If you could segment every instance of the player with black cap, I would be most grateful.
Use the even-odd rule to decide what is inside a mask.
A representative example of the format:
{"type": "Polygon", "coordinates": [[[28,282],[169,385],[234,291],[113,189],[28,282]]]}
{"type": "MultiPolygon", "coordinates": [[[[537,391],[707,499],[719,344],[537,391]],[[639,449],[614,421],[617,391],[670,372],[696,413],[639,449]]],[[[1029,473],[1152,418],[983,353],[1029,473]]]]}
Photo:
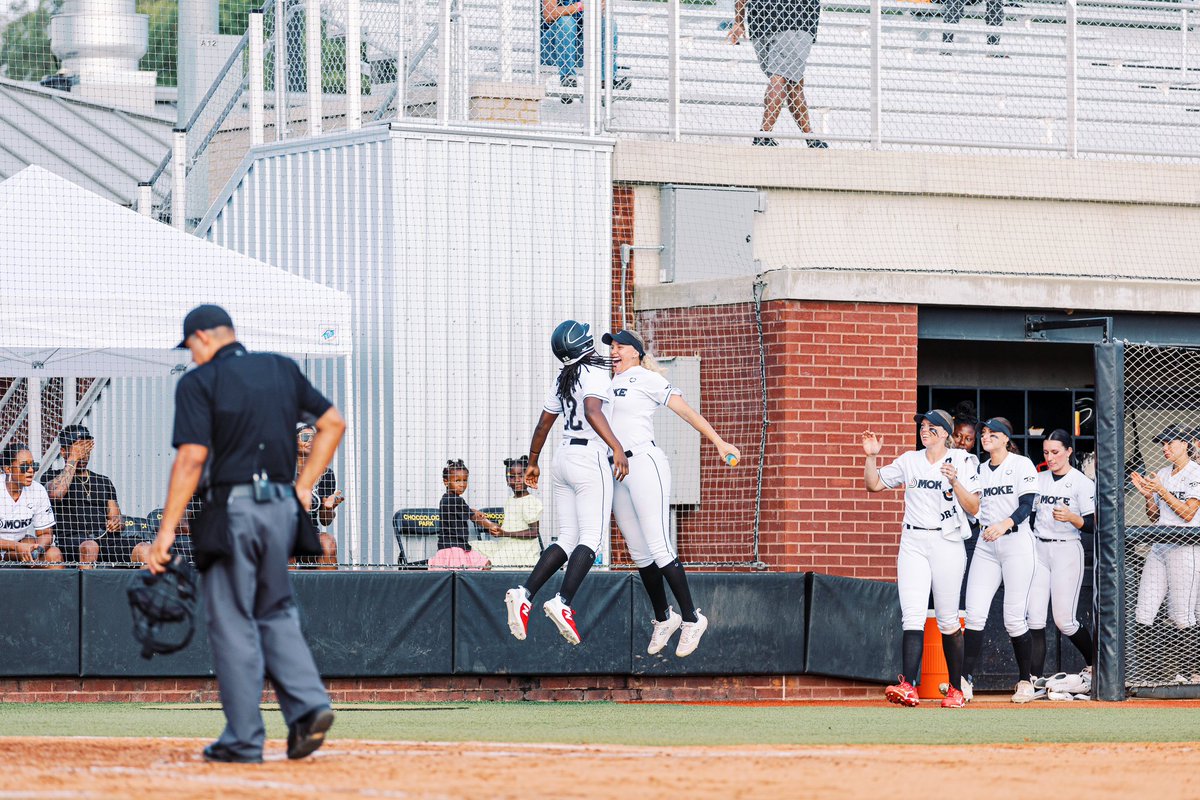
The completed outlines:
{"type": "Polygon", "coordinates": [[[216,762],[261,763],[265,732],[259,707],[265,674],[272,678],[288,728],[288,758],[303,758],[321,746],[334,717],[316,665],[302,635],[288,572],[288,558],[294,551],[316,484],[333,457],[346,426],[338,410],[312,386],[293,360],[270,353],[250,353],[238,342],[230,316],[219,306],[203,305],[192,310],[184,320],[182,342],[198,366],[181,377],[176,389],[173,446],[177,449],[159,530],[148,557],[148,568],[156,574],[164,571],[179,523],[204,473],[204,510],[191,525],[191,537],[202,579],[214,667],[227,724],[219,738],[203,750],[204,759],[216,762]],[[306,414],[315,419],[316,432],[304,469],[296,476],[296,421],[306,414]]]}
{"type": "MultiPolygon", "coordinates": [[[[1159,634],[1163,639],[1168,640],[1166,650],[1180,654],[1191,649],[1185,641],[1196,623],[1197,547],[1173,541],[1159,541],[1149,546],[1139,582],[1135,618],[1138,626],[1147,626],[1140,633],[1140,640],[1146,641],[1165,598],[1168,624],[1159,634]]],[[[1152,524],[1163,526],[1196,527],[1200,521],[1200,466],[1189,458],[1189,442],[1193,437],[1192,432],[1177,424],[1170,424],[1153,439],[1161,446],[1167,464],[1154,475],[1131,474],[1129,479],[1146,500],[1146,512],[1152,524]]],[[[1176,673],[1199,665],[1165,664],[1164,679],[1174,679],[1176,673]]]]}
{"type": "Polygon", "coordinates": [[[61,548],[66,562],[77,562],[82,569],[98,562],[111,563],[130,563],[133,549],[132,541],[118,535],[124,525],[115,487],[109,478],[88,468],[95,441],[89,429],[81,424],[65,426],[58,436],[60,451],[64,463],[61,469],[47,472],[43,479],[56,517],[55,543],[61,548]]]}
{"type": "Polygon", "coordinates": [[[892,703],[907,706],[919,706],[918,692],[908,678],[917,676],[922,659],[928,599],[932,588],[934,608],[949,673],[949,686],[942,707],[962,708],[967,700],[962,691],[963,636],[958,614],[960,593],[967,559],[964,542],[972,534],[967,515],[980,513],[978,462],[972,454],[947,446],[954,429],[950,414],[936,409],[915,416],[923,449],[906,452],[886,467],[876,466],[883,440],[871,431],[862,433],[862,446],[865,454],[864,485],[872,493],[905,486],[905,510],[897,564],[897,583],[902,614],[902,673],[897,684],[886,687],[885,696],[892,703]]]}

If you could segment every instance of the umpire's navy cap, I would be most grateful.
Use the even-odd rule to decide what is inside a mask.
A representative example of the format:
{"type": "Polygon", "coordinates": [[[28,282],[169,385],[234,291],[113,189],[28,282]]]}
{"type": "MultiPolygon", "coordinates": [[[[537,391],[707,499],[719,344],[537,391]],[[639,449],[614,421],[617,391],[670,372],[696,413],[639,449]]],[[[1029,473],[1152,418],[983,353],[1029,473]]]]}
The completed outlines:
{"type": "Polygon", "coordinates": [[[947,412],[939,409],[933,409],[922,414],[918,414],[913,417],[914,421],[919,423],[923,420],[929,421],[932,425],[943,428],[947,433],[953,435],[953,424],[952,419],[947,412]]]}
{"type": "Polygon", "coordinates": [[[181,349],[186,347],[186,340],[197,331],[208,330],[219,327],[233,327],[233,323],[228,313],[222,307],[212,304],[204,304],[192,309],[185,318],[183,324],[183,336],[176,348],[181,349]]]}
{"type": "Polygon", "coordinates": [[[1162,443],[1172,441],[1178,441],[1187,442],[1191,440],[1193,432],[1177,424],[1170,424],[1152,440],[1156,443],[1162,443]]]}
{"type": "Polygon", "coordinates": [[[645,357],[645,352],[644,345],[631,333],[625,330],[621,330],[615,333],[605,333],[602,337],[602,342],[606,345],[612,345],[614,342],[633,347],[638,351],[639,357],[645,357]]]}

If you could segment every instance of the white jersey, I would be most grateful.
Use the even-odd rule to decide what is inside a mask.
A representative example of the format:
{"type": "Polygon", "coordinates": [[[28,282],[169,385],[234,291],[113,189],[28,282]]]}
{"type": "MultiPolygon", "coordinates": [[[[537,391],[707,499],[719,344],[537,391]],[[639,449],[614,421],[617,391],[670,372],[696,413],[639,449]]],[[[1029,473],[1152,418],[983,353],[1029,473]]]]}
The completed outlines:
{"type": "Polygon", "coordinates": [[[19,498],[14,501],[7,488],[0,489],[0,538],[12,541],[18,541],[28,536],[34,536],[37,531],[54,527],[55,519],[46,490],[41,484],[35,482],[24,488],[19,498]]]}
{"type": "Polygon", "coordinates": [[[959,482],[971,493],[979,493],[978,462],[974,455],[959,449],[949,449],[944,458],[931,464],[927,458],[925,449],[905,452],[890,464],[879,469],[879,475],[884,485],[889,488],[905,487],[905,502],[904,525],[925,530],[942,530],[949,520],[958,514],[958,508],[952,486],[940,472],[942,463],[951,463],[957,471],[959,482]]]}
{"type": "Polygon", "coordinates": [[[636,451],[649,447],[654,439],[653,415],[657,409],[667,405],[672,395],[682,394],[664,376],[636,365],[613,377],[608,389],[610,404],[605,411],[615,435],[626,449],[636,451]]]}
{"type": "Polygon", "coordinates": [[[610,400],[607,392],[609,376],[605,370],[585,364],[580,372],[579,380],[570,397],[565,401],[557,395],[557,377],[544,404],[544,410],[550,413],[564,415],[564,423],[562,431],[564,440],[577,439],[585,439],[590,442],[601,443],[600,438],[586,419],[584,402],[587,397],[597,397],[604,405],[610,400]]]}
{"type": "MultiPolygon", "coordinates": [[[[1031,460],[1024,456],[1010,452],[999,465],[993,468],[989,459],[979,466],[981,501],[979,521],[985,529],[1011,516],[1017,510],[1021,495],[1036,494],[1038,490],[1037,471],[1031,460]]],[[[1025,519],[1018,525],[1018,529],[1030,533],[1029,520],[1025,519]]]]}
{"type": "Polygon", "coordinates": [[[1067,540],[1079,538],[1081,532],[1070,522],[1056,520],[1053,515],[1054,508],[1061,506],[1082,517],[1095,513],[1095,483],[1078,469],[1072,468],[1060,478],[1048,470],[1038,474],[1038,497],[1035,506],[1036,514],[1034,532],[1039,539],[1050,540],[1067,540]]]}
{"type": "MultiPolygon", "coordinates": [[[[1192,499],[1200,499],[1200,465],[1190,461],[1177,474],[1172,474],[1174,467],[1168,466],[1158,471],[1157,478],[1167,491],[1184,501],[1192,499]]],[[[1200,511],[1189,522],[1184,520],[1167,505],[1160,496],[1155,495],[1160,513],[1158,524],[1165,526],[1200,526],[1200,511]]]]}

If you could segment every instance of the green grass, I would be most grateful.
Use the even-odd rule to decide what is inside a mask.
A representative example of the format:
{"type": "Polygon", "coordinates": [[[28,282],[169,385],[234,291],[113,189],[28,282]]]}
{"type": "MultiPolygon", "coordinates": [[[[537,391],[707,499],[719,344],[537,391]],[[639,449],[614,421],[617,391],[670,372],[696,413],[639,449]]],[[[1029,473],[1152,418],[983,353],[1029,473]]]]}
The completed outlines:
{"type": "MultiPolygon", "coordinates": [[[[952,744],[1046,742],[1163,742],[1200,740],[1200,708],[1090,703],[1038,704],[1019,708],[1003,704],[979,705],[956,713],[935,708],[904,709],[882,705],[869,707],[743,707],[574,703],[465,703],[438,705],[354,705],[340,712],[334,731],[336,738],[390,740],[591,743],[647,745],[835,744],[952,744]]],[[[88,704],[0,704],[0,730],[4,735],[214,737],[224,722],[219,710],[167,709],[135,704],[88,704]]],[[[278,711],[265,711],[269,737],[283,738],[285,730],[278,711]]]]}

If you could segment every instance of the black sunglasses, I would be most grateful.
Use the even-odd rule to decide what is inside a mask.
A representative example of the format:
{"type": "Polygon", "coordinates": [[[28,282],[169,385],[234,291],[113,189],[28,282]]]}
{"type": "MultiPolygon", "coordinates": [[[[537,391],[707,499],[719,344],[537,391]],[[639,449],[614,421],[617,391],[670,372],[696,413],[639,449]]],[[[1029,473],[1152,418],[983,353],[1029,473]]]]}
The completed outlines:
{"type": "Polygon", "coordinates": [[[311,431],[302,431],[298,436],[299,441],[307,443],[312,442],[315,437],[315,433],[311,431]]]}
{"type": "Polygon", "coordinates": [[[10,465],[18,472],[25,471],[29,471],[36,472],[39,468],[40,465],[36,462],[28,462],[24,463],[14,463],[10,465]]]}

